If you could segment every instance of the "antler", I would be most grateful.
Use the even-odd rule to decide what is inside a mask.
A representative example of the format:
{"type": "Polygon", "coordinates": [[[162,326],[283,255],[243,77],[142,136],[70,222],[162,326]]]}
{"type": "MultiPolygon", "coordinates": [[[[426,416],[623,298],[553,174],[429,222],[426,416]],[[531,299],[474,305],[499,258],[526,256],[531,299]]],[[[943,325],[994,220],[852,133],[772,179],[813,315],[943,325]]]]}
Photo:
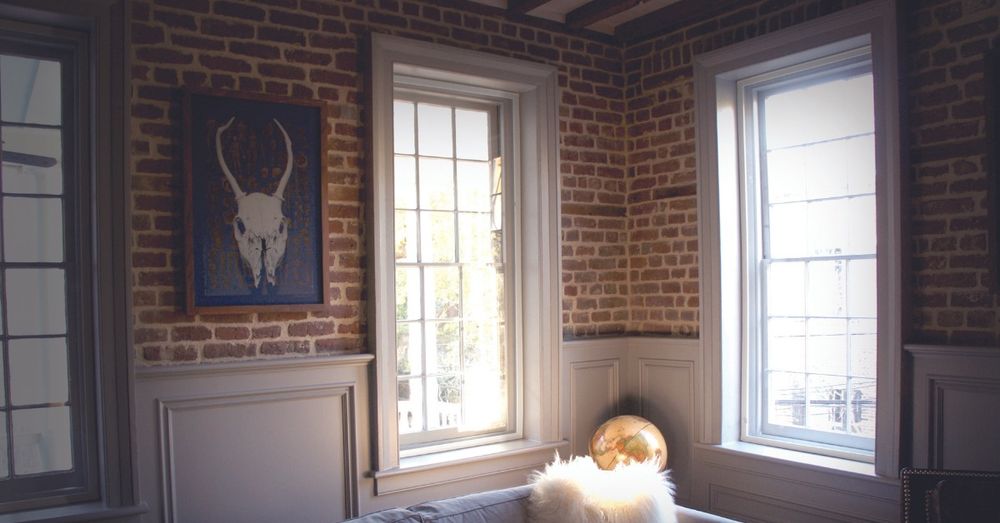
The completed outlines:
{"type": "Polygon", "coordinates": [[[292,170],[293,164],[293,160],[292,143],[286,131],[277,119],[273,119],[274,123],[276,124],[283,135],[286,144],[287,160],[285,171],[273,196],[283,201],[283,194],[292,170]]]}
{"type": "Polygon", "coordinates": [[[221,142],[221,136],[224,131],[230,127],[236,116],[232,116],[226,124],[218,128],[216,135],[216,151],[219,164],[231,187],[238,200],[246,194],[241,189],[237,181],[227,166],[224,159],[221,142]]]}

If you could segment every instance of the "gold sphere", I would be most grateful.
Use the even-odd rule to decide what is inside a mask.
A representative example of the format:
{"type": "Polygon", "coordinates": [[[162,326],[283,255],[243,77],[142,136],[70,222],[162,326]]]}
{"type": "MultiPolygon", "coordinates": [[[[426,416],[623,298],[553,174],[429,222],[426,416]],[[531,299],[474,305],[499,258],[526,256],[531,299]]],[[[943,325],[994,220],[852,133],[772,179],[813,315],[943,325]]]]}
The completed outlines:
{"type": "Polygon", "coordinates": [[[624,415],[609,419],[598,428],[590,442],[589,453],[600,468],[604,470],[612,470],[619,464],[623,464],[653,460],[658,462],[660,472],[666,468],[668,452],[666,443],[661,432],[648,420],[638,416],[624,415]]]}

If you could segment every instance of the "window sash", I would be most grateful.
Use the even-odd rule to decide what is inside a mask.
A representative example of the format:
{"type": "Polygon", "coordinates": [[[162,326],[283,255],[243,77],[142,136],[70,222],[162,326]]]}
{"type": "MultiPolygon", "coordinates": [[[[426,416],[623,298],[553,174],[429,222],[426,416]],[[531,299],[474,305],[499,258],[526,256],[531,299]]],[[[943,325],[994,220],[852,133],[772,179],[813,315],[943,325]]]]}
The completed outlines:
{"type": "MultiPolygon", "coordinates": [[[[94,378],[95,369],[91,303],[92,290],[91,275],[83,264],[92,258],[89,238],[84,232],[91,230],[90,210],[86,202],[91,201],[86,143],[87,107],[85,103],[89,95],[87,37],[80,33],[22,23],[0,21],[0,54],[22,56],[59,62],[61,66],[61,122],[59,126],[13,122],[10,126],[60,129],[62,136],[62,193],[57,195],[26,195],[3,191],[2,196],[60,199],[62,208],[63,261],[58,263],[38,262],[25,263],[0,261],[0,282],[9,268],[59,268],[65,270],[66,332],[58,335],[16,336],[7,334],[8,297],[3,293],[4,330],[0,338],[3,350],[5,393],[5,406],[0,410],[7,415],[8,446],[0,451],[7,453],[10,476],[0,480],[0,513],[53,506],[99,498],[97,482],[98,471],[94,378]],[[67,360],[68,398],[64,405],[70,407],[70,432],[73,467],[67,471],[56,471],[15,476],[11,412],[28,406],[13,406],[11,401],[9,353],[10,340],[54,338],[66,339],[67,360]]],[[[0,214],[3,203],[0,198],[0,214]]]]}
{"type": "MultiPolygon", "coordinates": [[[[421,158],[442,158],[455,161],[456,177],[458,163],[454,109],[465,109],[488,112],[489,118],[488,161],[492,176],[497,157],[502,163],[502,235],[503,257],[501,263],[488,263],[504,275],[504,311],[501,323],[506,347],[504,376],[507,395],[507,423],[503,427],[478,431],[462,431],[455,427],[450,427],[404,433],[397,428],[400,446],[400,456],[405,457],[510,440],[520,437],[519,426],[520,377],[517,373],[518,345],[516,334],[516,282],[511,260],[515,259],[514,210],[513,195],[516,175],[509,157],[512,121],[510,111],[502,102],[480,93],[467,93],[459,86],[439,86],[432,82],[398,77],[393,92],[393,100],[414,103],[414,141],[418,143],[419,118],[415,104],[424,103],[452,108],[452,156],[423,155],[416,147],[413,154],[399,154],[413,158],[418,165],[421,158]]],[[[462,317],[451,320],[459,323],[460,370],[447,373],[427,373],[426,354],[430,348],[421,339],[423,364],[419,374],[394,376],[397,384],[406,379],[419,379],[423,390],[423,425],[427,423],[427,381],[439,376],[454,375],[464,378],[464,352],[461,332],[466,318],[462,317]]],[[[461,267],[467,265],[461,262],[440,262],[422,261],[420,254],[422,248],[418,232],[417,253],[419,262],[393,260],[393,275],[396,268],[461,267]]],[[[424,312],[418,320],[392,320],[397,326],[404,323],[420,323],[422,335],[426,335],[426,326],[439,322],[424,312]]],[[[455,209],[441,212],[450,212],[457,221],[460,214],[475,212],[458,210],[457,182],[454,187],[455,209]]],[[[459,261],[459,243],[455,226],[454,259],[459,261]]],[[[417,170],[417,208],[419,208],[419,164],[417,170]]],[[[423,308],[424,282],[421,276],[420,288],[423,308]]],[[[391,354],[396,358],[397,352],[393,338],[391,354]]],[[[419,229],[420,213],[429,211],[416,209],[419,229]]],[[[393,315],[394,304],[383,313],[393,315]]],[[[393,210],[409,210],[396,207],[393,195],[393,210]]],[[[460,289],[458,302],[464,300],[460,289]]],[[[398,154],[392,150],[393,159],[398,154]]]]}
{"type": "MultiPolygon", "coordinates": [[[[744,342],[742,363],[744,380],[742,408],[746,422],[741,425],[741,440],[870,462],[874,459],[874,438],[775,424],[768,419],[769,389],[767,382],[767,319],[767,268],[775,262],[876,259],[876,254],[770,257],[768,211],[767,149],[764,137],[763,96],[872,72],[870,48],[863,47],[753,77],[737,82],[737,98],[743,177],[741,185],[743,210],[744,272],[743,326],[744,342]]],[[[848,397],[845,391],[845,416],[850,415],[848,397]]],[[[803,404],[807,408],[809,384],[805,382],[806,397],[803,404]]],[[[803,368],[803,376],[817,375],[803,368]]],[[[845,376],[846,390],[850,389],[850,380],[845,376]]],[[[803,312],[803,319],[816,318],[803,312]]]]}

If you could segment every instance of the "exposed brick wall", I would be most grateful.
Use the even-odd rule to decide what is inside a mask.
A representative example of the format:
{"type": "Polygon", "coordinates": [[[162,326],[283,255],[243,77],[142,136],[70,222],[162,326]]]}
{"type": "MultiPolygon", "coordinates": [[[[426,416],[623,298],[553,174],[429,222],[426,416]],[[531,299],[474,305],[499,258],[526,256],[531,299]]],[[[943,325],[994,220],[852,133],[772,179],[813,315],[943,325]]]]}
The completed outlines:
{"type": "Polygon", "coordinates": [[[630,294],[630,332],[695,337],[699,334],[699,300],[696,179],[695,106],[693,59],[698,54],[728,46],[860,3],[865,0],[766,0],[749,2],[739,9],[627,47],[625,57],[628,152],[627,200],[628,214],[630,294]]]}
{"type": "Polygon", "coordinates": [[[994,277],[989,270],[988,220],[984,98],[985,90],[983,53],[997,42],[1000,32],[1000,3],[995,0],[920,1],[911,2],[906,21],[908,84],[907,100],[909,109],[912,210],[912,268],[913,310],[911,339],[920,342],[983,345],[996,345],[1000,327],[997,320],[997,301],[990,289],[994,277]]]}
{"type": "Polygon", "coordinates": [[[564,332],[566,336],[624,333],[627,321],[624,103],[621,47],[598,38],[561,33],[549,23],[509,22],[496,10],[463,2],[386,0],[356,3],[327,0],[139,0],[132,2],[132,203],[135,342],[139,364],[211,361],[365,351],[365,300],[364,189],[369,175],[364,169],[362,60],[358,57],[358,44],[371,30],[557,65],[563,98],[559,109],[562,159],[564,332]],[[331,306],[329,313],[204,314],[192,317],[184,315],[180,102],[181,86],[221,88],[324,100],[332,109],[325,130],[329,135],[331,306]]]}

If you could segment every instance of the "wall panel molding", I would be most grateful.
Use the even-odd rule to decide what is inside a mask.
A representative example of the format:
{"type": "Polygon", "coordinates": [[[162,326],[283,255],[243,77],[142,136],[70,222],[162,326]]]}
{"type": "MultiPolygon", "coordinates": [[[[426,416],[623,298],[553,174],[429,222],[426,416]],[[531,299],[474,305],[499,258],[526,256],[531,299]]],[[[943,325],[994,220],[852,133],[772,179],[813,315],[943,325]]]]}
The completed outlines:
{"type": "Polygon", "coordinates": [[[904,347],[912,369],[912,414],[913,434],[911,462],[915,467],[979,470],[995,470],[1000,467],[1000,441],[984,435],[1000,433],[1000,421],[994,416],[983,416],[982,413],[1000,411],[1000,349],[989,347],[967,347],[920,345],[909,345],[904,347]]]}
{"type": "Polygon", "coordinates": [[[139,485],[149,510],[142,521],[158,522],[219,520],[221,514],[247,522],[276,520],[327,521],[362,514],[367,498],[363,471],[367,470],[368,405],[367,377],[370,354],[304,360],[259,361],[195,366],[136,369],[136,409],[135,428],[139,459],[139,485]]]}

